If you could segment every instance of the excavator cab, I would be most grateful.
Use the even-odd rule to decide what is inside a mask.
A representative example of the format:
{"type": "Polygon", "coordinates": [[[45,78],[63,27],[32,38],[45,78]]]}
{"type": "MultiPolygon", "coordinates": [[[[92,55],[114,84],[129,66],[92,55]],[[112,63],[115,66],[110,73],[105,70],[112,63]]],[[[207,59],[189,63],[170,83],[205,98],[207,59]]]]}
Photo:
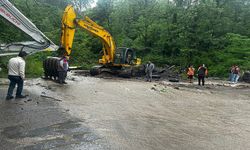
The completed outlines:
{"type": "Polygon", "coordinates": [[[140,59],[136,58],[136,54],[134,50],[130,48],[122,47],[120,47],[116,49],[116,51],[114,61],[114,65],[119,65],[126,66],[140,64],[140,59]]]}

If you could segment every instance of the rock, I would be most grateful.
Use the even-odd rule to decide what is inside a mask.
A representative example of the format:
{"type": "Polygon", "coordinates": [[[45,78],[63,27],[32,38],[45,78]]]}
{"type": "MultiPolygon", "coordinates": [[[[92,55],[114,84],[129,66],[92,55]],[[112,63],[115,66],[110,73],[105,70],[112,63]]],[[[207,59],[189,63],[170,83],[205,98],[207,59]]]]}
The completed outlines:
{"type": "Polygon", "coordinates": [[[160,92],[166,92],[166,89],[161,89],[160,92]]]}
{"type": "Polygon", "coordinates": [[[242,77],[242,80],[245,82],[250,83],[250,71],[246,71],[246,73],[245,71],[242,77]]]}
{"type": "Polygon", "coordinates": [[[157,88],[153,87],[150,89],[156,91],[156,89],[157,88]]]}
{"type": "Polygon", "coordinates": [[[8,80],[4,78],[0,78],[0,85],[8,85],[9,83],[9,81],[8,80]]]}
{"type": "Polygon", "coordinates": [[[180,88],[175,86],[175,87],[172,88],[177,89],[179,90],[180,88]]]}

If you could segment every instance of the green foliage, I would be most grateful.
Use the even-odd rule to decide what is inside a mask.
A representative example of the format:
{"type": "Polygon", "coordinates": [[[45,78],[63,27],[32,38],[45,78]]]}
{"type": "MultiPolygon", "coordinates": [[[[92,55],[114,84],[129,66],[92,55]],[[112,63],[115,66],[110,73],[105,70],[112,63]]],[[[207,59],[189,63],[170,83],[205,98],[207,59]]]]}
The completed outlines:
{"type": "MultiPolygon", "coordinates": [[[[135,49],[139,58],[144,62],[150,60],[159,66],[163,66],[166,64],[179,66],[183,69],[192,63],[197,69],[200,64],[206,64],[209,70],[209,76],[215,76],[226,77],[228,74],[228,69],[232,64],[236,64],[240,66],[242,70],[250,70],[250,0],[198,0],[194,1],[186,0],[145,0],[98,0],[95,8],[84,9],[92,0],[81,1],[73,0],[38,0],[34,1],[30,0],[12,0],[11,2],[27,16],[43,32],[55,43],[59,45],[61,16],[65,7],[68,3],[74,4],[78,11],[82,14],[87,15],[111,33],[115,40],[118,47],[130,47],[135,49]]],[[[86,69],[98,63],[102,46],[99,39],[90,35],[83,30],[77,29],[70,61],[71,65],[81,66],[86,69]]],[[[6,42],[31,40],[30,38],[5,21],[4,19],[0,18],[0,42],[6,42]]],[[[38,75],[42,73],[41,64],[46,55],[40,53],[30,57],[27,61],[28,71],[27,69],[28,76],[33,74],[38,75]]],[[[4,69],[1,74],[6,71],[6,59],[0,58],[0,66],[4,69]]]]}
{"type": "Polygon", "coordinates": [[[7,72],[8,68],[7,70],[8,61],[10,57],[6,57],[8,56],[4,57],[1,57],[0,60],[0,68],[2,68],[2,71],[0,71],[0,78],[6,78],[7,76],[7,72]]]}
{"type": "Polygon", "coordinates": [[[40,77],[43,73],[42,61],[38,60],[33,57],[29,57],[26,62],[26,78],[33,77],[40,77]]]}

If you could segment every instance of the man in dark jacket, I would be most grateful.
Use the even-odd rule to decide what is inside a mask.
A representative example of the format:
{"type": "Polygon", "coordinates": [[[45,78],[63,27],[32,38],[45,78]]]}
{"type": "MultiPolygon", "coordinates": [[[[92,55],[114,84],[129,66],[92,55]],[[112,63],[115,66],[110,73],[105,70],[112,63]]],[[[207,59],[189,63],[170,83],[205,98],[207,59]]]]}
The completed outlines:
{"type": "Polygon", "coordinates": [[[147,81],[151,82],[152,80],[152,73],[155,67],[155,65],[150,61],[148,61],[148,62],[145,67],[147,67],[145,69],[146,77],[147,81]]]}
{"type": "Polygon", "coordinates": [[[205,83],[205,77],[206,77],[208,72],[207,69],[204,64],[203,65],[199,67],[197,73],[198,71],[198,85],[202,85],[200,84],[201,80],[202,82],[203,87],[205,83]]]}

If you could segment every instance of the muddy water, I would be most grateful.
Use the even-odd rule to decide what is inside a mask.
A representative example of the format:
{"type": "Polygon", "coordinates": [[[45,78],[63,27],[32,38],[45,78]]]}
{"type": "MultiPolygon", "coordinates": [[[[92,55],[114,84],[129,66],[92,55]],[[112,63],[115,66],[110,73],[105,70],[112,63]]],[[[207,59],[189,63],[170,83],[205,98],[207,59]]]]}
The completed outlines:
{"type": "MultiPolygon", "coordinates": [[[[209,150],[214,149],[246,149],[250,148],[249,140],[250,138],[250,92],[249,88],[232,88],[217,86],[210,86],[200,87],[193,85],[172,85],[124,80],[104,79],[85,77],[72,77],[73,81],[68,81],[67,85],[58,85],[52,82],[39,80],[32,80],[26,83],[27,89],[27,93],[32,93],[33,97],[31,102],[27,102],[20,106],[3,102],[0,105],[1,117],[0,134],[1,144],[8,148],[31,149],[108,149],[114,150],[119,149],[136,150],[140,149],[155,150],[175,149],[196,150],[205,149],[209,150]],[[38,97],[42,94],[55,99],[38,97]],[[27,112],[23,114],[19,107],[23,107],[27,112]],[[2,123],[4,119],[8,119],[7,123],[2,123]],[[36,102],[40,102],[37,107],[36,102]],[[2,115],[5,111],[9,112],[2,115]]],[[[7,89],[3,88],[2,91],[7,89]]]]}
{"type": "Polygon", "coordinates": [[[64,94],[65,100],[60,104],[63,108],[71,110],[68,113],[77,118],[84,119],[88,126],[94,129],[103,138],[107,141],[111,149],[163,149],[186,149],[190,150],[199,149],[241,149],[250,148],[249,140],[250,138],[250,98],[249,89],[221,88],[204,87],[192,88],[186,87],[174,88],[170,86],[165,86],[154,83],[149,83],[133,81],[105,79],[90,78],[87,77],[78,79],[78,82],[72,82],[64,88],[57,91],[64,94]]]}
{"type": "Polygon", "coordinates": [[[68,111],[59,106],[59,102],[49,98],[45,98],[40,96],[40,94],[47,94],[51,91],[50,86],[45,85],[55,85],[56,88],[58,88],[56,84],[52,82],[47,83],[39,80],[39,81],[28,81],[25,86],[26,90],[24,92],[29,94],[29,97],[25,99],[15,99],[8,101],[4,100],[7,90],[7,86],[1,86],[0,89],[0,150],[33,150],[56,149],[60,150],[63,149],[67,150],[76,149],[108,149],[106,145],[100,137],[95,131],[88,127],[85,123],[85,121],[71,116],[67,113],[68,111]],[[44,83],[41,88],[40,82],[44,83]],[[37,84],[32,84],[34,82],[37,84]]]}

